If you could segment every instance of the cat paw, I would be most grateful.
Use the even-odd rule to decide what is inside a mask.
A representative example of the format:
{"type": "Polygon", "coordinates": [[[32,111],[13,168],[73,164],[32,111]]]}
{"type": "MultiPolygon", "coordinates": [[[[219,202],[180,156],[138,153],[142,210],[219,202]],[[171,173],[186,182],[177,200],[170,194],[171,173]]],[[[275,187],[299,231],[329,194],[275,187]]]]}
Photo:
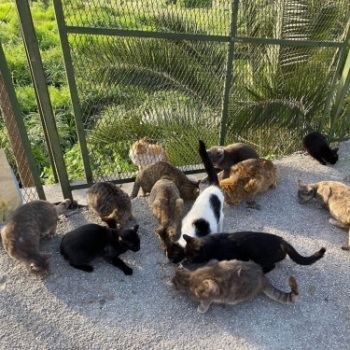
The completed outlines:
{"type": "Polygon", "coordinates": [[[133,270],[132,269],[128,267],[129,268],[124,268],[123,271],[125,275],[132,275],[133,274],[133,270]]]}
{"type": "Polygon", "coordinates": [[[342,246],[341,249],[346,251],[350,251],[350,245],[346,246],[342,246]]]}

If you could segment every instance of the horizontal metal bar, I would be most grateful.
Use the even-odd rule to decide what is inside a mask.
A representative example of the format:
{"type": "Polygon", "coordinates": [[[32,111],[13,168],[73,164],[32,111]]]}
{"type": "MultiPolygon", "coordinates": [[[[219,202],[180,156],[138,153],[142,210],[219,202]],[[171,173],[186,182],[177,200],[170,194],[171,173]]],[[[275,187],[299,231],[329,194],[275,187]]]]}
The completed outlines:
{"type": "Polygon", "coordinates": [[[292,40],[281,39],[263,38],[237,37],[214,35],[180,33],[154,32],[150,31],[132,30],[119,29],[99,28],[68,26],[66,27],[67,33],[76,34],[101,35],[108,36],[138,37],[149,38],[178,39],[200,41],[229,42],[233,41],[238,43],[265,44],[277,45],[294,46],[328,47],[341,47],[344,42],[314,41],[292,40]]]}

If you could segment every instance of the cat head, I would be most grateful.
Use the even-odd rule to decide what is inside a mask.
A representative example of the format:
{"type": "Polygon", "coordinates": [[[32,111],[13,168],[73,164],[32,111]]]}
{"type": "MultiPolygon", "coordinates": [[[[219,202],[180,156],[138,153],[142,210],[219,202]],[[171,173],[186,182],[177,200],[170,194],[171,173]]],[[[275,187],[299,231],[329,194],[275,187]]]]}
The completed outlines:
{"type": "Polygon", "coordinates": [[[188,200],[196,200],[200,193],[199,183],[200,185],[201,180],[195,180],[197,181],[188,180],[190,181],[182,182],[181,185],[181,193],[187,195],[182,195],[182,197],[188,200]]]}
{"type": "Polygon", "coordinates": [[[141,154],[146,152],[147,148],[147,136],[146,136],[141,139],[135,142],[133,146],[137,154],[141,154]]]}
{"type": "Polygon", "coordinates": [[[158,236],[160,240],[162,247],[163,250],[166,251],[168,246],[171,245],[171,244],[176,237],[176,229],[173,227],[167,227],[161,226],[157,228],[156,227],[155,232],[158,236]]]}
{"type": "Polygon", "coordinates": [[[28,263],[27,267],[30,273],[42,277],[47,277],[50,273],[50,260],[52,256],[52,254],[48,253],[42,253],[28,263]]]}
{"type": "Polygon", "coordinates": [[[303,204],[309,201],[313,198],[315,197],[317,189],[318,188],[313,185],[309,185],[305,184],[300,180],[298,180],[298,190],[297,194],[298,200],[300,204],[303,204]]]}
{"type": "Polygon", "coordinates": [[[184,249],[179,243],[171,241],[170,240],[167,244],[166,249],[166,254],[169,261],[173,263],[178,263],[185,259],[184,249]]]}
{"type": "Polygon", "coordinates": [[[121,247],[127,250],[132,250],[130,251],[136,252],[140,250],[140,238],[137,232],[139,225],[135,225],[135,226],[129,229],[115,230],[117,231],[118,243],[121,247]]]}
{"type": "Polygon", "coordinates": [[[224,158],[224,147],[220,146],[213,146],[207,150],[208,155],[214,166],[215,166],[222,162],[224,158]]]}
{"type": "Polygon", "coordinates": [[[330,158],[326,160],[331,164],[335,164],[338,160],[339,156],[338,157],[338,152],[339,148],[331,148],[331,151],[330,158]]]}
{"type": "Polygon", "coordinates": [[[183,237],[187,243],[185,248],[184,251],[184,255],[189,263],[198,263],[205,262],[205,260],[203,256],[203,252],[201,248],[202,246],[201,241],[188,235],[184,234],[183,237]]]}
{"type": "Polygon", "coordinates": [[[184,292],[188,291],[190,282],[191,271],[185,268],[180,264],[175,271],[175,273],[171,279],[167,282],[167,285],[170,286],[176,290],[180,292],[184,292]]]}

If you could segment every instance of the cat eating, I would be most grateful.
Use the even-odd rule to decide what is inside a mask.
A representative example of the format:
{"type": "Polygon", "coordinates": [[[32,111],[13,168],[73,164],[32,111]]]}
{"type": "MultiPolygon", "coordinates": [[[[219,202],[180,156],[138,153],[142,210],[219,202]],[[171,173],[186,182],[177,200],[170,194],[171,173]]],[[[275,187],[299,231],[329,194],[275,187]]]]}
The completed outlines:
{"type": "Polygon", "coordinates": [[[164,176],[159,180],[158,180],[151,190],[149,200],[152,208],[153,214],[159,221],[160,225],[155,231],[160,239],[164,250],[166,249],[166,241],[164,241],[163,236],[165,235],[172,239],[176,237],[177,232],[183,213],[184,202],[180,195],[178,188],[172,180],[168,176],[164,176]]]}
{"type": "Polygon", "coordinates": [[[156,144],[149,144],[147,141],[147,137],[143,137],[143,138],[135,142],[130,149],[129,154],[131,161],[141,169],[148,165],[156,162],[163,161],[170,163],[170,159],[168,155],[164,149],[160,146],[156,144]]]}
{"type": "Polygon", "coordinates": [[[101,257],[107,262],[120,269],[127,275],[132,275],[133,271],[119,256],[129,250],[136,252],[140,250],[140,239],[137,232],[139,226],[137,225],[129,229],[118,229],[110,228],[96,224],[87,224],[65,234],[61,241],[60,250],[65,259],[69,261],[70,265],[75,268],[87,272],[93,272],[94,268],[90,264],[94,259],[101,257]]]}
{"type": "Polygon", "coordinates": [[[202,191],[187,214],[182,221],[181,234],[179,239],[175,242],[168,242],[167,251],[167,258],[174,263],[180,262],[184,257],[184,248],[186,244],[186,241],[183,237],[184,234],[194,237],[199,237],[222,231],[222,228],[224,216],[223,211],[224,199],[224,195],[219,186],[219,181],[215,170],[209,158],[203,141],[199,140],[199,152],[208,175],[210,185],[202,191]]]}
{"type": "MultiPolygon", "coordinates": [[[[317,208],[328,208],[329,211],[333,218],[329,218],[329,222],[333,225],[342,228],[346,228],[350,229],[350,187],[347,186],[340,182],[332,181],[322,181],[317,183],[305,184],[300,180],[298,180],[298,190],[297,195],[299,203],[303,204],[315,199],[317,208]]],[[[348,245],[340,247],[344,250],[350,250],[350,231],[348,234],[348,245]]]]}
{"type": "Polygon", "coordinates": [[[194,200],[198,197],[199,193],[199,181],[194,181],[189,179],[181,170],[170,164],[166,162],[162,161],[147,166],[142,170],[138,174],[135,180],[133,187],[132,192],[130,197],[135,199],[141,187],[142,195],[149,193],[155,184],[161,177],[166,176],[174,182],[178,189],[183,200],[194,200]]]}
{"type": "Polygon", "coordinates": [[[279,171],[272,161],[264,159],[249,159],[240,162],[233,166],[231,170],[230,177],[220,181],[220,185],[225,197],[225,203],[231,203],[236,205],[240,204],[242,200],[268,190],[270,188],[276,188],[279,175],[279,171]]]}
{"type": "Polygon", "coordinates": [[[122,228],[129,219],[134,219],[134,215],[132,213],[132,206],[130,198],[121,188],[110,182],[98,182],[90,187],[87,192],[87,203],[89,209],[100,217],[102,221],[106,222],[110,228],[122,228]]]}
{"type": "Polygon", "coordinates": [[[307,152],[322,165],[326,165],[327,163],[334,164],[338,161],[338,152],[339,148],[330,148],[324,135],[318,132],[312,132],[304,137],[302,141],[303,148],[307,152]]]}
{"type": "Polygon", "coordinates": [[[251,260],[258,264],[262,267],[264,274],[275,268],[276,263],[285,259],[287,254],[296,263],[302,265],[311,265],[323,257],[326,249],[322,248],[314,254],[308,257],[303,257],[295,250],[293,246],[286,241],[281,237],[273,234],[261,232],[242,231],[233,233],[218,233],[204,237],[196,238],[185,235],[183,237],[187,242],[184,252],[186,259],[189,263],[204,263],[214,259],[221,261],[235,259],[246,261],[251,260]]]}
{"type": "Polygon", "coordinates": [[[62,211],[71,207],[72,203],[70,199],[66,199],[57,206],[44,200],[36,200],[27,203],[17,208],[10,218],[8,222],[1,230],[1,236],[4,248],[11,258],[24,264],[29,272],[42,277],[47,277],[50,273],[50,265],[51,253],[43,253],[39,251],[40,240],[47,237],[51,239],[55,234],[58,220],[58,216],[62,211]]]}
{"type": "Polygon", "coordinates": [[[176,270],[174,275],[167,284],[180,292],[187,293],[200,303],[197,309],[198,313],[206,313],[212,303],[220,303],[233,305],[253,298],[262,292],[275,301],[288,305],[296,302],[299,293],[297,283],[293,275],[289,279],[289,285],[291,289],[290,293],[283,292],[272,285],[264,274],[260,266],[252,261],[227,260],[219,262],[213,261],[207,265],[194,271],[189,270],[180,265],[176,270]]]}

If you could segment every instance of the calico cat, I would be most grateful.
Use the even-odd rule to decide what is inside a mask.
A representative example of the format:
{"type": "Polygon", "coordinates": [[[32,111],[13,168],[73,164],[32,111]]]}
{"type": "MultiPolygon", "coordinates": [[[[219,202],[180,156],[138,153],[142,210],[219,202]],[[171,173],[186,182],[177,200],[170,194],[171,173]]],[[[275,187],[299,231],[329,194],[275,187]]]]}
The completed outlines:
{"type": "Polygon", "coordinates": [[[339,148],[330,148],[324,135],[318,132],[312,132],[304,137],[302,141],[303,148],[307,152],[322,165],[326,165],[327,162],[331,164],[335,164],[338,160],[338,152],[339,148]]]}
{"type": "Polygon", "coordinates": [[[230,177],[220,181],[220,185],[225,197],[225,203],[232,203],[236,205],[240,204],[241,201],[258,193],[265,192],[269,188],[276,188],[279,175],[279,171],[272,161],[264,159],[248,159],[238,163],[232,167],[230,177]]]}
{"type": "Polygon", "coordinates": [[[262,267],[264,274],[274,269],[276,263],[285,259],[287,254],[296,263],[302,265],[310,265],[321,259],[326,251],[326,249],[322,248],[314,254],[308,257],[303,257],[286,241],[281,237],[270,233],[243,231],[232,233],[219,233],[204,237],[199,238],[195,238],[185,235],[184,238],[187,242],[184,253],[187,261],[191,263],[202,263],[210,261],[211,259],[222,260],[227,260],[236,259],[244,261],[251,260],[258,264],[262,267]]]}
{"type": "MultiPolygon", "coordinates": [[[[243,143],[236,143],[225,146],[214,146],[208,149],[207,152],[212,163],[215,168],[221,171],[218,175],[219,179],[222,180],[228,178],[230,175],[232,166],[244,160],[253,158],[258,160],[259,156],[255,150],[248,145],[243,143]]],[[[208,177],[202,178],[202,182],[208,181],[208,177]]]]}
{"type": "Polygon", "coordinates": [[[167,258],[174,263],[179,262],[184,258],[184,248],[186,244],[186,240],[182,236],[186,234],[193,237],[199,237],[222,231],[222,228],[224,216],[223,211],[224,195],[219,186],[219,182],[217,174],[212,164],[206,151],[205,145],[203,141],[199,140],[199,153],[201,157],[209,178],[210,185],[202,191],[187,214],[182,221],[181,233],[180,237],[176,242],[168,244],[167,249],[167,258]]]}
{"type": "Polygon", "coordinates": [[[134,215],[132,213],[132,204],[129,195],[116,185],[110,182],[99,182],[90,187],[87,192],[87,200],[88,208],[100,217],[102,221],[106,222],[110,228],[122,228],[129,219],[134,219],[134,215]]]}
{"type": "Polygon", "coordinates": [[[183,212],[184,202],[180,195],[179,191],[174,182],[168,176],[164,176],[159,180],[158,180],[151,190],[149,199],[154,215],[159,220],[160,226],[154,230],[161,240],[164,251],[165,249],[165,243],[162,238],[164,233],[172,239],[176,238],[177,231],[183,212]]]}
{"type": "MultiPolygon", "coordinates": [[[[350,187],[347,186],[340,182],[332,181],[322,181],[317,183],[305,184],[300,180],[298,180],[298,190],[297,195],[299,203],[302,204],[306,203],[314,199],[316,200],[316,206],[320,208],[324,207],[328,209],[333,218],[329,218],[329,222],[333,225],[342,228],[350,228],[350,187]]],[[[350,250],[350,229],[349,231],[348,245],[341,248],[344,250],[350,250]]]]}
{"type": "Polygon", "coordinates": [[[132,275],[133,271],[126,263],[119,258],[119,256],[129,250],[136,252],[140,250],[140,239],[137,232],[139,226],[137,225],[129,229],[118,229],[110,228],[96,224],[87,224],[65,234],[61,242],[60,251],[66,260],[68,260],[71,266],[86,272],[93,272],[93,267],[89,264],[97,258],[101,257],[106,261],[122,270],[125,275],[132,275]]]}
{"type": "Polygon", "coordinates": [[[52,254],[39,252],[39,247],[40,239],[48,237],[53,237],[56,231],[58,219],[58,215],[70,207],[72,203],[70,199],[66,199],[57,206],[44,200],[35,200],[22,205],[16,209],[5,226],[1,229],[1,235],[3,246],[10,257],[23,263],[29,272],[44,277],[48,276],[50,272],[49,262],[52,254]]]}
{"type": "Polygon", "coordinates": [[[147,137],[143,137],[143,138],[135,142],[130,149],[129,154],[131,161],[141,169],[148,165],[156,162],[163,161],[170,163],[170,159],[168,155],[162,147],[156,144],[149,144],[147,141],[147,137]]]}
{"type": "Polygon", "coordinates": [[[186,293],[200,302],[197,311],[200,313],[205,313],[213,302],[233,305],[253,298],[262,292],[272,299],[280,303],[287,304],[291,304],[295,303],[298,297],[298,286],[296,280],[292,275],[289,279],[289,285],[292,291],[288,293],[279,290],[271,284],[262,271],[261,267],[257,264],[251,261],[227,260],[219,262],[212,262],[205,266],[194,271],[187,270],[181,265],[176,269],[175,274],[167,284],[171,286],[177,291],[186,293]]]}
{"type": "Polygon", "coordinates": [[[179,169],[166,162],[157,162],[149,165],[139,172],[135,180],[130,198],[135,198],[138,194],[140,187],[143,195],[150,192],[155,184],[162,176],[166,176],[173,181],[179,190],[180,196],[183,200],[194,200],[198,197],[199,193],[199,181],[192,181],[179,169]]]}

